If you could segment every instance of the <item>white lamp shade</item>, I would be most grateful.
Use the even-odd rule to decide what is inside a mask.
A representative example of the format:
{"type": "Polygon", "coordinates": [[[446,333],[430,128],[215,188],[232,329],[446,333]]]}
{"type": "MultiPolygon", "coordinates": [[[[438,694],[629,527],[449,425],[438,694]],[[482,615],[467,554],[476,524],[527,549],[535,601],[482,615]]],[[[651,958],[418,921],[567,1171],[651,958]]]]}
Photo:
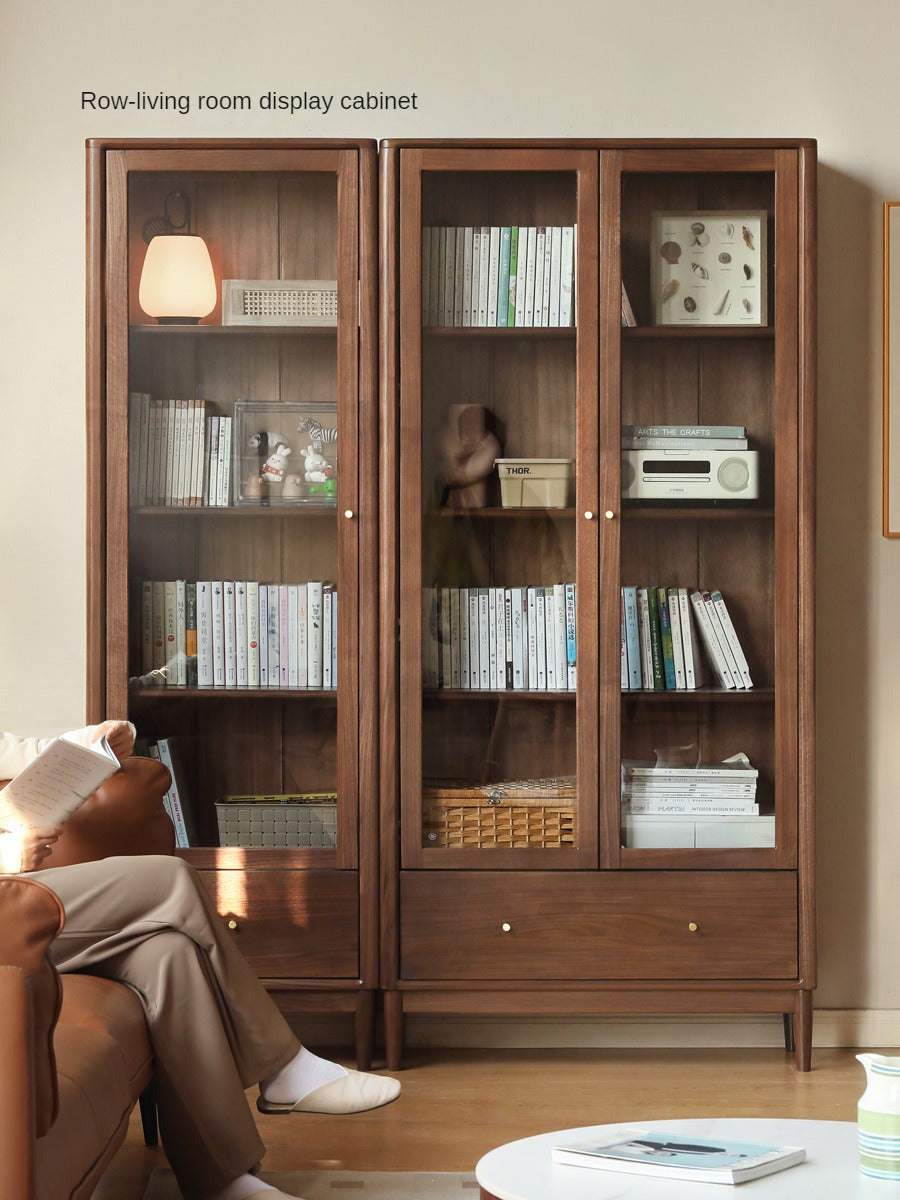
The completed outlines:
{"type": "Polygon", "coordinates": [[[207,246],[200,236],[186,234],[154,236],[148,246],[142,270],[139,291],[139,303],[145,313],[162,321],[194,321],[209,314],[216,305],[217,293],[214,274],[207,246]]]}

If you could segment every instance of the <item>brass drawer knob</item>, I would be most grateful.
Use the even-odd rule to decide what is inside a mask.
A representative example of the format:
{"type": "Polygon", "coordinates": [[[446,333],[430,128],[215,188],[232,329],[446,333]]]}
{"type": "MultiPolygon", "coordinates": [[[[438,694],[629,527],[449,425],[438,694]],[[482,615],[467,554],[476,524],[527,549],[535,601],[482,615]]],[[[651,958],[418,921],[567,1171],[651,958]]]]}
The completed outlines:
{"type": "Polygon", "coordinates": [[[697,923],[693,922],[689,922],[688,928],[690,932],[694,933],[698,932],[699,927],[697,923]]]}
{"type": "Polygon", "coordinates": [[[511,931],[511,926],[509,922],[504,922],[501,926],[502,931],[507,933],[511,931]]]}
{"type": "Polygon", "coordinates": [[[615,516],[615,512],[612,510],[607,510],[604,515],[607,520],[612,520],[615,516]]]}
{"type": "Polygon", "coordinates": [[[237,930],[238,926],[237,922],[233,917],[227,921],[227,925],[228,929],[233,931],[237,930]]]}

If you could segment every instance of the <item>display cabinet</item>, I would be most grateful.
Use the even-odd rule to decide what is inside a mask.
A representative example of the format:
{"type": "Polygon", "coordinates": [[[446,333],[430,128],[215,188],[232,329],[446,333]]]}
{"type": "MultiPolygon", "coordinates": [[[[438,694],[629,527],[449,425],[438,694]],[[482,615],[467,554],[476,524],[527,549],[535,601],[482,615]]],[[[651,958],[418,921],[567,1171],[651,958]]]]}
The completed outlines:
{"type": "Polygon", "coordinates": [[[377,249],[375,147],[368,142],[93,141],[88,144],[89,235],[88,388],[90,575],[89,716],[129,716],[150,753],[171,751],[189,844],[179,852],[196,865],[249,960],[285,1010],[355,1012],[358,1060],[370,1062],[377,967],[376,664],[377,652],[377,249]],[[208,247],[215,291],[199,318],[149,296],[149,240],[183,259],[189,239],[208,247]]]}
{"type": "Polygon", "coordinates": [[[382,151],[382,445],[381,968],[389,1065],[400,1064],[405,1013],[535,1014],[780,1014],[799,1068],[809,1069],[815,961],[813,798],[813,473],[815,148],[812,142],[397,142],[382,151]],[[704,649],[702,624],[719,592],[730,621],[732,676],[704,649]],[[634,624],[638,663],[631,661],[631,594],[651,607],[634,624]],[[696,673],[688,667],[681,621],[696,650],[696,673]],[[645,794],[634,783],[643,776],[662,791],[645,794]]]}

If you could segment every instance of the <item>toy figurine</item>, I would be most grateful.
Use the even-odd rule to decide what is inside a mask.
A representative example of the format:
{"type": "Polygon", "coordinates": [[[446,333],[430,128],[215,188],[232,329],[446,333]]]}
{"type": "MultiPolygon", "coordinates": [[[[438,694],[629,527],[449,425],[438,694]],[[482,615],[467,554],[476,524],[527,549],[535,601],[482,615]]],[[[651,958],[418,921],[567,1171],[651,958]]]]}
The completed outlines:
{"type": "Polygon", "coordinates": [[[285,476],[281,494],[283,499],[288,500],[294,500],[301,499],[303,494],[302,480],[299,474],[293,473],[285,476]]]}
{"type": "Polygon", "coordinates": [[[261,480],[270,485],[280,485],[284,481],[287,465],[287,460],[292,452],[291,448],[281,441],[274,448],[267,459],[261,471],[261,480]]]}
{"type": "Polygon", "coordinates": [[[308,445],[303,452],[304,456],[304,479],[310,483],[323,483],[334,477],[334,469],[325,457],[312,445],[308,445]]]}

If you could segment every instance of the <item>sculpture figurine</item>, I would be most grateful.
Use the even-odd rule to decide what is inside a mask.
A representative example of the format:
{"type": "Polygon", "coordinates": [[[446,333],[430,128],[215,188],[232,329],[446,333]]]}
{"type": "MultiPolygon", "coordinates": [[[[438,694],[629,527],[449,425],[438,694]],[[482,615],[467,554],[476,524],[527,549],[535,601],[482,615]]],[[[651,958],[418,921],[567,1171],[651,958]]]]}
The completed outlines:
{"type": "Polygon", "coordinates": [[[439,436],[439,455],[438,480],[441,490],[441,503],[446,507],[462,509],[486,507],[488,482],[501,449],[499,440],[487,425],[487,415],[484,407],[477,404],[454,404],[449,407],[447,424],[439,436]]]}

